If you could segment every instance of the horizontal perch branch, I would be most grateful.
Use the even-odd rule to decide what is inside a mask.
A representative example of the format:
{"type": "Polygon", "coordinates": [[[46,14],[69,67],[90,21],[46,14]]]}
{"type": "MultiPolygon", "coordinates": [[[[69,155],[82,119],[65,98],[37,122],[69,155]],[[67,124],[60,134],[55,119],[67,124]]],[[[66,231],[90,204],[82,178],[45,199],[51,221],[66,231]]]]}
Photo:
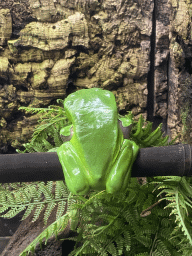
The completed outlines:
{"type": "MultiPolygon", "coordinates": [[[[64,180],[63,172],[56,152],[49,152],[47,153],[36,153],[14,154],[4,154],[0,155],[0,183],[22,182],[41,181],[60,180],[64,180]]],[[[133,165],[132,172],[132,177],[139,177],[162,176],[192,176],[191,165],[191,146],[187,144],[178,144],[169,146],[144,148],[140,149],[137,159],[133,165]]]]}

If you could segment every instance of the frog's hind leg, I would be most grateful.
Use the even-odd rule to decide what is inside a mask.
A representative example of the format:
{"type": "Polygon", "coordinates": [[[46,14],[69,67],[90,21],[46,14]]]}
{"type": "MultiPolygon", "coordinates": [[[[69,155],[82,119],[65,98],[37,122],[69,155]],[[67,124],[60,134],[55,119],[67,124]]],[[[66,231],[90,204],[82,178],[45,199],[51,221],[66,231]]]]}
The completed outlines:
{"type": "Polygon", "coordinates": [[[121,190],[122,188],[122,191],[126,189],[128,186],[129,180],[130,182],[132,168],[133,164],[135,161],[137,157],[139,151],[139,147],[134,141],[130,141],[132,145],[132,154],[133,152],[131,160],[129,164],[129,166],[124,179],[123,184],[121,190]]]}
{"type": "Polygon", "coordinates": [[[81,160],[76,152],[75,148],[71,144],[70,142],[65,142],[58,148],[57,152],[59,159],[60,162],[62,166],[63,171],[66,184],[69,190],[74,194],[86,194],[89,190],[90,189],[89,184],[84,174],[85,172],[85,168],[82,164],[81,160]]]}
{"type": "Polygon", "coordinates": [[[131,175],[131,173],[132,165],[136,157],[139,150],[139,148],[134,142],[127,139],[124,139],[123,143],[118,155],[115,163],[111,170],[108,178],[106,184],[106,191],[109,193],[115,193],[120,191],[126,188],[130,179],[131,175]]]}

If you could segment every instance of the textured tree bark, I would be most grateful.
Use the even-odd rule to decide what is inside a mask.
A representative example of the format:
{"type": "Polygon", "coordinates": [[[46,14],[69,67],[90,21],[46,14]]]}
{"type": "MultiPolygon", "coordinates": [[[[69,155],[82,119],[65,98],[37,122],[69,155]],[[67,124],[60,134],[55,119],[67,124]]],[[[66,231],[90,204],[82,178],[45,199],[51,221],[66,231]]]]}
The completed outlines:
{"type": "Polygon", "coordinates": [[[0,53],[0,75],[1,79],[0,86],[0,123],[1,127],[0,140],[2,153],[6,153],[5,145],[9,143],[13,148],[20,148],[22,144],[29,140],[37,123],[38,115],[33,115],[25,117],[25,113],[17,110],[20,106],[45,107],[58,98],[64,98],[67,94],[75,89],[98,87],[112,90],[116,97],[119,110],[123,111],[131,109],[136,116],[141,112],[147,117],[147,76],[150,66],[150,39],[152,28],[153,1],[142,1],[142,3],[131,1],[114,1],[110,0],[104,1],[91,0],[87,1],[77,0],[60,0],[56,2],[52,0],[47,1],[31,0],[25,4],[20,1],[8,2],[0,5],[3,8],[0,13],[3,17],[3,12],[7,11],[7,19],[13,16],[13,23],[2,20],[1,36],[2,42],[2,49],[0,53]],[[12,34],[6,32],[8,26],[12,34]]]}
{"type": "MultiPolygon", "coordinates": [[[[53,222],[55,221],[55,219],[56,211],[53,211],[50,217],[46,226],[44,224],[43,220],[44,212],[41,213],[37,221],[33,222],[32,223],[33,213],[26,219],[22,221],[17,230],[11,238],[9,242],[2,253],[1,256],[19,256],[22,252],[40,233],[53,222]]],[[[42,255],[50,256],[54,255],[57,256],[61,256],[62,254],[62,245],[61,247],[62,242],[59,240],[55,240],[55,238],[51,238],[48,242],[47,246],[43,248],[43,250],[40,249],[40,246],[37,246],[36,250],[34,255],[38,256],[42,255]]],[[[58,236],[59,239],[70,236],[69,235],[70,229],[70,225],[68,225],[66,229],[58,236]]]]}

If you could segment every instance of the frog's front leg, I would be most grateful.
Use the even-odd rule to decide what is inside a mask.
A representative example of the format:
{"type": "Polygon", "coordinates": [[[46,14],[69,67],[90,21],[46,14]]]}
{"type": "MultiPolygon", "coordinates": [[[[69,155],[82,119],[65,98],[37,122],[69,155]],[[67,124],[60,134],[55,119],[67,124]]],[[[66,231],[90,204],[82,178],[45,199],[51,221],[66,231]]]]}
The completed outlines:
{"type": "Polygon", "coordinates": [[[139,146],[133,141],[127,140],[129,139],[124,139],[123,143],[116,160],[110,172],[106,182],[106,191],[109,193],[113,193],[121,191],[119,190],[124,190],[127,186],[131,176],[131,172],[132,166],[136,158],[139,151],[139,146]]]}
{"type": "Polygon", "coordinates": [[[60,163],[61,163],[64,174],[66,184],[69,190],[74,194],[86,194],[89,190],[90,189],[89,184],[84,174],[85,172],[85,168],[82,163],[82,162],[77,153],[75,148],[74,147],[71,143],[72,142],[65,142],[58,148],[57,152],[59,159],[60,163]]]}

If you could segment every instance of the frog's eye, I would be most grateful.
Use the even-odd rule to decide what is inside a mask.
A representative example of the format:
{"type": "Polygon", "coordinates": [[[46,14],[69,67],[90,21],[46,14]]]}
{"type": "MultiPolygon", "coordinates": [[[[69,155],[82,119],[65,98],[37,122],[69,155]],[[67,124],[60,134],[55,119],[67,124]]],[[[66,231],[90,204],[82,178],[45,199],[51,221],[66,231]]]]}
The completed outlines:
{"type": "Polygon", "coordinates": [[[65,141],[70,141],[71,138],[73,134],[73,126],[71,125],[64,127],[60,130],[60,136],[62,140],[62,141],[67,142],[65,141]]]}
{"type": "Polygon", "coordinates": [[[133,124],[128,125],[130,126],[124,127],[123,126],[121,120],[118,120],[120,129],[121,129],[123,133],[124,139],[129,139],[129,135],[132,128],[133,124]]]}

